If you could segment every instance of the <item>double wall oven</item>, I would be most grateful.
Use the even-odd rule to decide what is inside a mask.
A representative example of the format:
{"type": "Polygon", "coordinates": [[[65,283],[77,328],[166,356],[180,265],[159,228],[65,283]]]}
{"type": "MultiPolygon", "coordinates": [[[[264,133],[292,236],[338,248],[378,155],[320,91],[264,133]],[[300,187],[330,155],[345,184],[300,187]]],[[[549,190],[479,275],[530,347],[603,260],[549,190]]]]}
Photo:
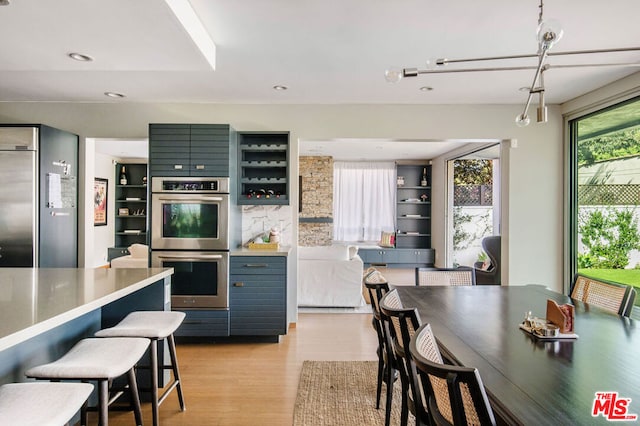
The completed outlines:
{"type": "Polygon", "coordinates": [[[229,216],[230,212],[229,189],[229,178],[171,177],[153,177],[151,184],[151,266],[156,267],[173,267],[175,272],[172,278],[172,306],[176,308],[228,308],[229,253],[230,239],[229,216]]]}

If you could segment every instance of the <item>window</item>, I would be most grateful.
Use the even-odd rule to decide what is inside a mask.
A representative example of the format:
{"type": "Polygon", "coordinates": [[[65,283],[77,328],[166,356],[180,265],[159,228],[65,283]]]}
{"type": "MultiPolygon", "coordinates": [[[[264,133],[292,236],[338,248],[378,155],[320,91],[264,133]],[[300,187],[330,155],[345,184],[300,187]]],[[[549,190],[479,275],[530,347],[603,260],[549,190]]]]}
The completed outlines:
{"type": "Polygon", "coordinates": [[[395,227],[396,176],[395,162],[338,162],[334,163],[334,203],[333,207],[334,229],[333,236],[334,240],[350,242],[361,241],[378,241],[382,231],[393,231],[395,227]]]}
{"type": "Polygon", "coordinates": [[[570,272],[572,276],[577,272],[594,277],[638,286],[640,274],[640,142],[640,98],[636,98],[569,122],[571,142],[570,148],[571,168],[570,203],[570,272]]]}

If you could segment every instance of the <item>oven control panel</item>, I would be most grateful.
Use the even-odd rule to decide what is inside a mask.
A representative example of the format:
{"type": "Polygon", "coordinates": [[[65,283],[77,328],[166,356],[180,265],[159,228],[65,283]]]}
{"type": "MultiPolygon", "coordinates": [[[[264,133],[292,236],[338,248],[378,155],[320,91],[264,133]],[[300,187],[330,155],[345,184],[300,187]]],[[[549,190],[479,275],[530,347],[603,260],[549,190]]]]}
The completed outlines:
{"type": "Polygon", "coordinates": [[[186,177],[182,178],[178,177],[152,177],[152,192],[171,193],[229,193],[229,178],[202,178],[186,177]]]}

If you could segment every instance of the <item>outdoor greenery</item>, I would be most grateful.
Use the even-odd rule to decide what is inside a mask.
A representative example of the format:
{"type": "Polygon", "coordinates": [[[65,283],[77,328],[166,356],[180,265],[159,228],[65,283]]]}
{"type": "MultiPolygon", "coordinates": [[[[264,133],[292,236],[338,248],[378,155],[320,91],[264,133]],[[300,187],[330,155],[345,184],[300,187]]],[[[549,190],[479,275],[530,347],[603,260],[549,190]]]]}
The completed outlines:
{"type": "Polygon", "coordinates": [[[586,253],[578,253],[578,268],[617,269],[623,269],[629,264],[629,251],[640,248],[640,234],[637,221],[634,217],[632,210],[617,210],[609,207],[595,210],[583,211],[578,216],[578,229],[582,242],[586,249],[586,253]]]}
{"type": "Polygon", "coordinates": [[[484,160],[475,159],[471,160],[454,160],[454,185],[491,185],[493,177],[492,162],[491,160],[484,160]]]}
{"type": "Polygon", "coordinates": [[[612,133],[580,142],[577,149],[578,161],[579,166],[589,165],[599,161],[603,161],[618,158],[640,155],[640,126],[634,128],[612,133]]]}
{"type": "MultiPolygon", "coordinates": [[[[491,213],[489,212],[479,216],[475,216],[465,212],[463,206],[454,206],[453,211],[453,248],[454,252],[463,251],[473,243],[492,233],[492,228],[491,213]],[[467,226],[471,224],[476,226],[467,226]]],[[[477,185],[491,185],[493,182],[492,160],[465,159],[465,160],[454,160],[454,186],[477,185]]]]}

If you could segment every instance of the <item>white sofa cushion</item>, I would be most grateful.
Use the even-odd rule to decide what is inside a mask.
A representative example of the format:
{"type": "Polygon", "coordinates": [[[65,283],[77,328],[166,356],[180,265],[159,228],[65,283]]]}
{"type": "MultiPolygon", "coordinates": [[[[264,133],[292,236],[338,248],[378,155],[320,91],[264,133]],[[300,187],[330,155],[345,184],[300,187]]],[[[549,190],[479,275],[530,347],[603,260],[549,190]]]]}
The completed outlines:
{"type": "Polygon", "coordinates": [[[298,251],[299,259],[318,260],[329,260],[348,261],[351,257],[349,247],[345,245],[333,245],[331,246],[327,246],[299,247],[298,251]]]}

